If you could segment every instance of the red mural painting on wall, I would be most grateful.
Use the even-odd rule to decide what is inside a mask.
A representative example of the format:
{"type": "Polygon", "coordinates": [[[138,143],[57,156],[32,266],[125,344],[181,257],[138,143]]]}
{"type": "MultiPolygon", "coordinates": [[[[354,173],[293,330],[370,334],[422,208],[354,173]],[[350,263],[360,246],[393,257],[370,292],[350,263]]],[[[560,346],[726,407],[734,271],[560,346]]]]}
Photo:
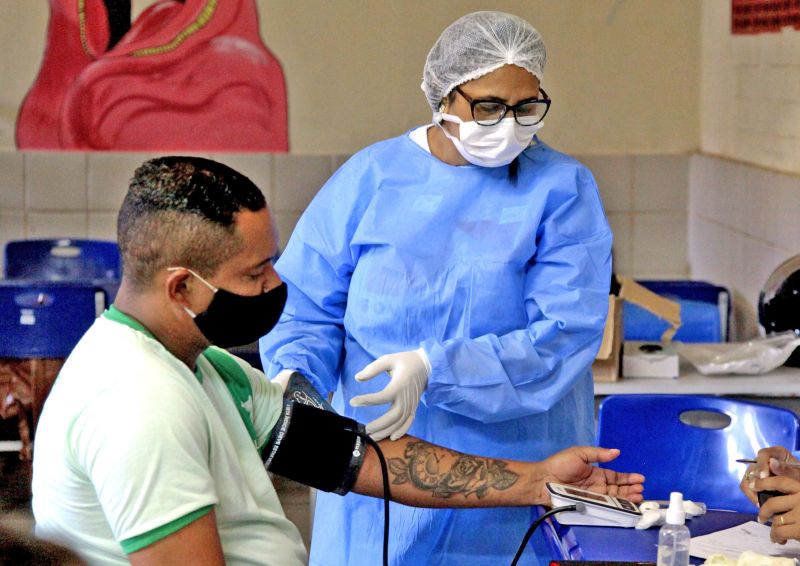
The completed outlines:
{"type": "Polygon", "coordinates": [[[731,30],[733,34],[751,34],[780,32],[783,28],[792,27],[800,31],[800,0],[732,0],[732,25],[731,30]]]}
{"type": "Polygon", "coordinates": [[[16,134],[18,149],[151,151],[155,150],[288,151],[286,87],[280,63],[261,41],[255,0],[158,0],[131,22],[131,0],[50,0],[50,15],[45,52],[39,73],[18,114],[16,134]]]}

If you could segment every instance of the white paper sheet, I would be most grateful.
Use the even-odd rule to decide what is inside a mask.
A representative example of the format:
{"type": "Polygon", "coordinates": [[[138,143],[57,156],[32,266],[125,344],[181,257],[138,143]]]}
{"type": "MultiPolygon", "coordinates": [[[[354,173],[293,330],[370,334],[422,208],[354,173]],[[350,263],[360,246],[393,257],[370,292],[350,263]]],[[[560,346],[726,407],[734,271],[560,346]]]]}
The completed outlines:
{"type": "Polygon", "coordinates": [[[793,540],[788,541],[784,546],[771,542],[770,537],[770,526],[753,521],[750,521],[734,527],[709,534],[692,538],[690,544],[690,554],[695,557],[706,558],[712,554],[723,554],[735,561],[742,552],[749,550],[763,555],[796,558],[800,558],[800,542],[793,540]]]}

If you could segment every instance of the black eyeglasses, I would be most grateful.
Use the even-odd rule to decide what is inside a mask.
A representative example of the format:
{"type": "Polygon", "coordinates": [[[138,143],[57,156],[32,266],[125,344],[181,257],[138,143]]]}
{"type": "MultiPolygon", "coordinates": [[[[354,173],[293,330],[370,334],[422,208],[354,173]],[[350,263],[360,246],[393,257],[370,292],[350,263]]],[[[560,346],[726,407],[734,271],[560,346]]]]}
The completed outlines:
{"type": "Polygon", "coordinates": [[[517,123],[523,126],[530,126],[535,125],[542,121],[549,109],[551,102],[544,89],[540,89],[543,98],[526,99],[512,106],[496,100],[482,99],[474,99],[464,93],[460,87],[455,87],[455,91],[459,93],[471,106],[472,117],[479,125],[490,126],[499,123],[511,110],[517,123]]]}

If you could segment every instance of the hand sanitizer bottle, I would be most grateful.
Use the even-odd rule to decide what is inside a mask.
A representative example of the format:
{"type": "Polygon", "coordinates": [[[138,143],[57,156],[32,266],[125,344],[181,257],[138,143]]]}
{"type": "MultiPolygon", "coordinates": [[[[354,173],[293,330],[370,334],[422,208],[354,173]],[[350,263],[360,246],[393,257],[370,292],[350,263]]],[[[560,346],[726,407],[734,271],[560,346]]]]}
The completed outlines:
{"type": "Polygon", "coordinates": [[[659,531],[657,561],[657,566],[687,566],[689,562],[690,531],[685,525],[685,512],[683,506],[683,495],[679,492],[671,492],[670,501],[666,516],[666,521],[659,531]]]}

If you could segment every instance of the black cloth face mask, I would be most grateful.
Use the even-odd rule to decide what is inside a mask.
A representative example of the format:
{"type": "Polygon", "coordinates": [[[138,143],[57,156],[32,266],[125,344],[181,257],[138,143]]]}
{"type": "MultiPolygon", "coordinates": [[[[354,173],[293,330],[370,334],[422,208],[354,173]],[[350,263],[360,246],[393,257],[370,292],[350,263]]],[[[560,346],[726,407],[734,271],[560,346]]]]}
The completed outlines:
{"type": "Polygon", "coordinates": [[[212,344],[224,348],[249,344],[254,342],[267,333],[276,325],[287,301],[287,285],[283,282],[278,286],[266,292],[251,296],[240,295],[214,286],[193,271],[187,268],[169,268],[170,270],[185,269],[200,280],[214,292],[214,296],[205,312],[197,314],[184,307],[202,333],[212,344]]]}

